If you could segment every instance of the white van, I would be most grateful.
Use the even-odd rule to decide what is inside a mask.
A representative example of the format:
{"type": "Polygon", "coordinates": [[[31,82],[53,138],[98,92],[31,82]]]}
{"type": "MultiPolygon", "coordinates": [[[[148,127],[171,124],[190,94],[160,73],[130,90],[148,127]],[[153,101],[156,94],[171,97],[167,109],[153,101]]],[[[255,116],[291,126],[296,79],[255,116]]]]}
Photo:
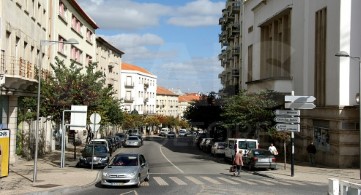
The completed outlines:
{"type": "Polygon", "coordinates": [[[236,152],[237,152],[238,154],[239,150],[243,150],[243,155],[245,155],[248,151],[250,149],[254,149],[254,148],[258,149],[258,140],[254,139],[240,138],[228,138],[225,142],[225,156],[224,156],[226,160],[233,160],[236,152]],[[236,148],[235,146],[236,143],[236,148]]]}

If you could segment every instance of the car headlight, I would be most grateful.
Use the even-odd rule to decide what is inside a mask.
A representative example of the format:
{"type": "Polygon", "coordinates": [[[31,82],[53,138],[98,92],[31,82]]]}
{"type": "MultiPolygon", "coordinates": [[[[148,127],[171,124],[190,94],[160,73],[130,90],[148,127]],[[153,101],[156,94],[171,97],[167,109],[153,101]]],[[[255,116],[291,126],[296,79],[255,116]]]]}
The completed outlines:
{"type": "Polygon", "coordinates": [[[108,157],[105,157],[100,159],[103,161],[107,161],[108,159],[108,157]]]}
{"type": "Polygon", "coordinates": [[[102,172],[103,177],[107,177],[108,175],[108,173],[106,172],[102,172]]]}
{"type": "Polygon", "coordinates": [[[128,174],[130,175],[128,176],[133,177],[137,175],[137,172],[133,172],[128,174]]]}

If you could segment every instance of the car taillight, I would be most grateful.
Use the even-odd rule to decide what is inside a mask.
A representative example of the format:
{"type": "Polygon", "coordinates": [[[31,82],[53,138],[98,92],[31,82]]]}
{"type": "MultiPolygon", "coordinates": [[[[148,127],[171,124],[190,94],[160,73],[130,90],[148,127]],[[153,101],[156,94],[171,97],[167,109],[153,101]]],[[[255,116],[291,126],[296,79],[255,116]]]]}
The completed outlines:
{"type": "Polygon", "coordinates": [[[276,158],[272,158],[272,162],[276,162],[276,158]]]}

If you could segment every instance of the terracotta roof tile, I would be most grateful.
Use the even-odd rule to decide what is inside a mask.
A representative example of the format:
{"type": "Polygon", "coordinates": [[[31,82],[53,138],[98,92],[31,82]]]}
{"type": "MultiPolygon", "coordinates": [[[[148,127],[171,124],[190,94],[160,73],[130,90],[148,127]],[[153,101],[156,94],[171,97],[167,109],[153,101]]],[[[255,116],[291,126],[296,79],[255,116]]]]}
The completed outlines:
{"type": "Polygon", "coordinates": [[[145,69],[141,67],[126,63],[123,62],[121,66],[121,70],[130,70],[137,71],[148,74],[152,75],[154,75],[145,69]]]}
{"type": "Polygon", "coordinates": [[[181,102],[190,102],[198,100],[200,100],[201,96],[197,93],[191,93],[187,94],[179,96],[178,101],[181,102]]]}
{"type": "Polygon", "coordinates": [[[156,91],[157,95],[159,95],[157,94],[162,95],[177,96],[178,96],[178,95],[167,89],[159,86],[157,86],[157,93],[156,91]]]}

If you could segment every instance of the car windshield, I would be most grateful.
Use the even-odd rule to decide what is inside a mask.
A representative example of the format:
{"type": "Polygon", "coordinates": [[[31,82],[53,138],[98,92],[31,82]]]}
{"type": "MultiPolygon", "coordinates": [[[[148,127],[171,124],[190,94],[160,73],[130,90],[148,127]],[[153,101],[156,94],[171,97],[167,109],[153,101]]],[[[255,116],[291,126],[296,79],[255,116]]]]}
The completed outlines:
{"type": "Polygon", "coordinates": [[[113,158],[109,164],[111,166],[138,166],[138,159],[136,155],[118,155],[113,158]]]}
{"type": "Polygon", "coordinates": [[[94,153],[106,153],[107,151],[106,147],[103,145],[94,145],[94,148],[93,145],[89,145],[85,147],[84,150],[85,153],[92,153],[93,151],[93,147],[94,149],[94,153]]]}
{"type": "Polygon", "coordinates": [[[225,146],[225,143],[224,142],[220,142],[219,144],[218,142],[218,146],[225,146]]]}
{"type": "Polygon", "coordinates": [[[138,140],[138,137],[128,137],[128,140],[138,140]]]}

